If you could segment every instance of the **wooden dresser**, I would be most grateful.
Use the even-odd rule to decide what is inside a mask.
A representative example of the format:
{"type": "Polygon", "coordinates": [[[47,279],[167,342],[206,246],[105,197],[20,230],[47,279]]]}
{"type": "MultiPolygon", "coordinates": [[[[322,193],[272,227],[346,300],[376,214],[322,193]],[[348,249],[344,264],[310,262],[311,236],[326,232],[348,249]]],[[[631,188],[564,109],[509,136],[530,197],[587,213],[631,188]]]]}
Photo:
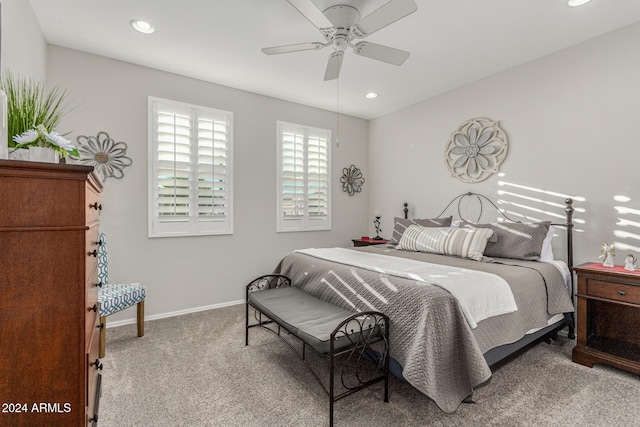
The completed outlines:
{"type": "Polygon", "coordinates": [[[97,241],[102,183],[92,172],[93,167],[4,160],[0,162],[0,426],[78,426],[97,425],[102,366],[98,357],[99,310],[97,304],[97,241]]]}
{"type": "Polygon", "coordinates": [[[605,364],[640,375],[640,272],[627,272],[620,266],[605,268],[599,264],[587,263],[573,268],[578,278],[577,298],[578,302],[577,315],[577,343],[572,353],[572,361],[591,367],[597,363],[605,364]]]}

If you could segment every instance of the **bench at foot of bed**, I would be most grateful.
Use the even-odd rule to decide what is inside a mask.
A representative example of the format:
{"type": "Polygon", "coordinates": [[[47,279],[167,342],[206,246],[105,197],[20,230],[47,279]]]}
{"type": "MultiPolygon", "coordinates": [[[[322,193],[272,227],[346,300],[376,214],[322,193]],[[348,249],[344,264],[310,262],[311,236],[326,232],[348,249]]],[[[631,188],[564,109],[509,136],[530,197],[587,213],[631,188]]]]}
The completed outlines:
{"type": "Polygon", "coordinates": [[[321,300],[292,285],[288,277],[280,275],[265,275],[254,280],[246,286],[246,326],[245,345],[248,345],[249,328],[262,327],[277,335],[295,351],[328,395],[330,404],[330,425],[333,426],[333,408],[336,401],[378,382],[384,381],[384,401],[388,403],[389,357],[389,320],[387,316],[377,311],[354,313],[321,300]],[[327,387],[316,370],[307,361],[306,346],[311,347],[319,354],[328,356],[329,362],[329,386],[327,387]],[[282,328],[303,343],[299,351],[281,332],[282,328]],[[254,309],[255,323],[250,324],[250,308],[254,309]],[[336,388],[341,386],[344,391],[337,393],[336,388]],[[336,384],[336,375],[340,382],[336,384]]]}

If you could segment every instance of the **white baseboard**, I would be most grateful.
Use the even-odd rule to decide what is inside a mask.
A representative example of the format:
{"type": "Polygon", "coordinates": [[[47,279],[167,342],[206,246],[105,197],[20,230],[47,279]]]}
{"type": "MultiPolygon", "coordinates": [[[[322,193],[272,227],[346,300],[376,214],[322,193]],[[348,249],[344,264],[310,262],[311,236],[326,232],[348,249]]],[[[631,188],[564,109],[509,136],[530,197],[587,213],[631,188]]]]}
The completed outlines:
{"type": "MultiPolygon", "coordinates": [[[[216,304],[188,309],[146,316],[144,319],[146,321],[179,316],[187,314],[232,306],[246,303],[245,300],[238,300],[224,303],[216,304]]],[[[109,328],[127,325],[136,323],[136,317],[131,319],[127,319],[111,322],[107,322],[107,327],[109,328]]]]}

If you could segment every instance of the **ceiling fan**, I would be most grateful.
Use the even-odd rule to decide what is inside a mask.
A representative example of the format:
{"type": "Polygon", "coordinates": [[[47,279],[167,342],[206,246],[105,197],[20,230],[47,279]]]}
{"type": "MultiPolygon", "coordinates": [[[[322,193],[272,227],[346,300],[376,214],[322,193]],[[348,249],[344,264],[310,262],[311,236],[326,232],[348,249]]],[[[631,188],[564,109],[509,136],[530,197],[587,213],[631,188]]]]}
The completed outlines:
{"type": "Polygon", "coordinates": [[[365,17],[361,19],[359,11],[354,7],[347,5],[333,5],[322,12],[311,0],[287,0],[315,26],[319,29],[325,38],[325,42],[311,42],[296,44],[263,48],[262,52],[269,55],[309,50],[317,50],[331,45],[334,51],[329,58],[324,77],[324,81],[338,79],[344,54],[347,47],[351,47],[355,54],[400,66],[411,54],[405,51],[374,43],[363,41],[353,44],[353,39],[361,39],[416,11],[418,7],[413,0],[391,0],[365,17]]]}

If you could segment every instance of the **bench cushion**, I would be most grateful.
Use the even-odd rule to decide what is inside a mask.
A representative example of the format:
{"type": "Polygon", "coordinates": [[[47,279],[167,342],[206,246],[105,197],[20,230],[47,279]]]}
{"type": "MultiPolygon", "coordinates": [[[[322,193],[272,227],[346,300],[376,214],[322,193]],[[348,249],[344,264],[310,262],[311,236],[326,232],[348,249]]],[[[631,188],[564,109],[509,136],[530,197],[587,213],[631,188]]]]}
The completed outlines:
{"type": "MultiPolygon", "coordinates": [[[[284,287],[249,293],[249,302],[268,317],[305,342],[321,353],[328,353],[330,349],[330,335],[340,323],[356,313],[341,308],[321,300],[293,286],[284,287]]],[[[335,351],[352,343],[347,337],[342,336],[334,344],[335,351]]],[[[358,322],[354,321],[353,330],[359,332],[358,322]]],[[[373,324],[373,320],[369,320],[368,324],[373,324]]],[[[365,328],[370,327],[365,321],[365,328]]]]}

